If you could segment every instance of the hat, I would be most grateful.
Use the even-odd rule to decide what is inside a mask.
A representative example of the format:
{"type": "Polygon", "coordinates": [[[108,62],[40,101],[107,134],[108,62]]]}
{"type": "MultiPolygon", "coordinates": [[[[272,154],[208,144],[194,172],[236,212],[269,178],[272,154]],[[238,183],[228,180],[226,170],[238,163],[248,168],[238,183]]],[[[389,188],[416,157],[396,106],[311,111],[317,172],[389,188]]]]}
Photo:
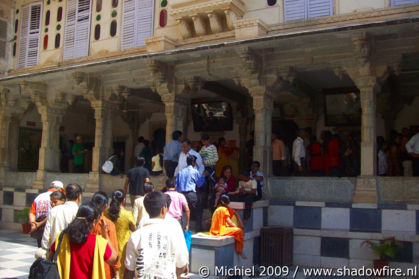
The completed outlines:
{"type": "Polygon", "coordinates": [[[51,181],[50,188],[58,188],[63,189],[64,187],[62,182],[57,180],[52,182],[51,181]]]}

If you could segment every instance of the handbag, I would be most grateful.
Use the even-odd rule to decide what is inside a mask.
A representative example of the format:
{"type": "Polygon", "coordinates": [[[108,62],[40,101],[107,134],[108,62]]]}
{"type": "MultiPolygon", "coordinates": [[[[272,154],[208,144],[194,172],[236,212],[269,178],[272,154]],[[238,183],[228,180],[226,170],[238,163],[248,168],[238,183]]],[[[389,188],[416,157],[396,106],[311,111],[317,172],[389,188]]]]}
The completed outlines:
{"type": "Polygon", "coordinates": [[[111,173],[114,167],[114,165],[112,161],[110,160],[116,155],[113,155],[107,159],[102,166],[102,170],[106,173],[111,173]]]}
{"type": "MultiPolygon", "coordinates": [[[[44,224],[36,228],[36,230],[32,231],[30,234],[31,237],[37,239],[42,237],[44,230],[45,226],[45,222],[44,224]]],[[[39,217],[36,220],[36,222],[40,222],[44,220],[44,219],[48,217],[44,215],[39,217]]]]}
{"type": "Polygon", "coordinates": [[[52,260],[42,259],[44,258],[39,258],[34,262],[30,268],[29,279],[60,279],[60,275],[58,269],[57,263],[57,259],[64,232],[61,232],[58,245],[52,260]]]}
{"type": "Polygon", "coordinates": [[[192,234],[192,231],[184,231],[184,235],[186,244],[188,251],[189,253],[191,249],[192,234]]]}

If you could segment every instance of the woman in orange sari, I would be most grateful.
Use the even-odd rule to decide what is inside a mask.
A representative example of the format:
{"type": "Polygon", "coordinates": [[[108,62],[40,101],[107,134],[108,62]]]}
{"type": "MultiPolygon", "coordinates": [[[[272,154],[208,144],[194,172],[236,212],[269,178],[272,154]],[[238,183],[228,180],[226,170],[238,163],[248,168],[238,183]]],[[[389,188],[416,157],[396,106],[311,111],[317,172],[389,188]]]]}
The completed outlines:
{"type": "MultiPolygon", "coordinates": [[[[101,228],[101,223],[106,223],[107,233],[109,235],[109,239],[117,255],[119,251],[118,248],[118,244],[115,226],[113,222],[104,216],[104,212],[107,207],[108,202],[108,198],[105,192],[96,192],[92,197],[91,201],[98,211],[100,215],[99,220],[91,230],[91,234],[98,235],[105,237],[101,228]]],[[[118,270],[121,266],[119,258],[114,265],[105,264],[105,269],[106,279],[119,278],[118,270]]]]}
{"type": "Polygon", "coordinates": [[[213,215],[210,231],[211,235],[222,236],[233,236],[235,240],[235,250],[243,259],[247,259],[243,252],[244,241],[244,237],[243,224],[238,214],[232,208],[228,207],[230,200],[227,195],[222,195],[218,202],[218,206],[213,215]],[[238,224],[236,224],[231,220],[235,217],[238,224]]]}

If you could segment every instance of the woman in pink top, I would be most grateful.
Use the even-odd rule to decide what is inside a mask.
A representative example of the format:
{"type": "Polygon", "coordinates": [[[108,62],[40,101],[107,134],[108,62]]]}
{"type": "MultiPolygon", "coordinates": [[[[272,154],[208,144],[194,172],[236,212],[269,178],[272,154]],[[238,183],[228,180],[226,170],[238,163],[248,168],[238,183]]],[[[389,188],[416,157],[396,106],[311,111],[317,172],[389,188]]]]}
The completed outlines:
{"type": "Polygon", "coordinates": [[[183,229],[183,227],[182,218],[184,209],[186,217],[185,223],[186,222],[184,229],[187,231],[189,230],[190,212],[187,201],[184,195],[176,191],[175,178],[170,178],[166,180],[166,184],[167,190],[165,194],[169,195],[171,199],[171,203],[167,213],[174,218],[179,221],[183,229]]]}

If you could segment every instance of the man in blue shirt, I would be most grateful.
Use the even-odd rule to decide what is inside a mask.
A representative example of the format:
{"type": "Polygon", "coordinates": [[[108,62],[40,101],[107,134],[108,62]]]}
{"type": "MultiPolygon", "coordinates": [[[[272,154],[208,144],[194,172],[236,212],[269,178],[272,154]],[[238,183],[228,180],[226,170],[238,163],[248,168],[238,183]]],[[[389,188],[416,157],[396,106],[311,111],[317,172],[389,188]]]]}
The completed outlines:
{"type": "Polygon", "coordinates": [[[164,157],[163,155],[164,166],[166,171],[166,175],[171,179],[174,175],[175,170],[178,164],[179,156],[182,151],[180,142],[182,134],[182,132],[177,130],[172,133],[172,140],[164,146],[164,157]]]}
{"type": "Polygon", "coordinates": [[[196,185],[201,176],[199,172],[195,167],[196,161],[196,156],[192,155],[188,155],[186,159],[187,167],[183,168],[178,174],[176,178],[176,190],[184,195],[188,203],[191,213],[191,218],[196,220],[196,224],[195,231],[202,231],[202,209],[201,204],[198,199],[196,191],[196,185]]]}

